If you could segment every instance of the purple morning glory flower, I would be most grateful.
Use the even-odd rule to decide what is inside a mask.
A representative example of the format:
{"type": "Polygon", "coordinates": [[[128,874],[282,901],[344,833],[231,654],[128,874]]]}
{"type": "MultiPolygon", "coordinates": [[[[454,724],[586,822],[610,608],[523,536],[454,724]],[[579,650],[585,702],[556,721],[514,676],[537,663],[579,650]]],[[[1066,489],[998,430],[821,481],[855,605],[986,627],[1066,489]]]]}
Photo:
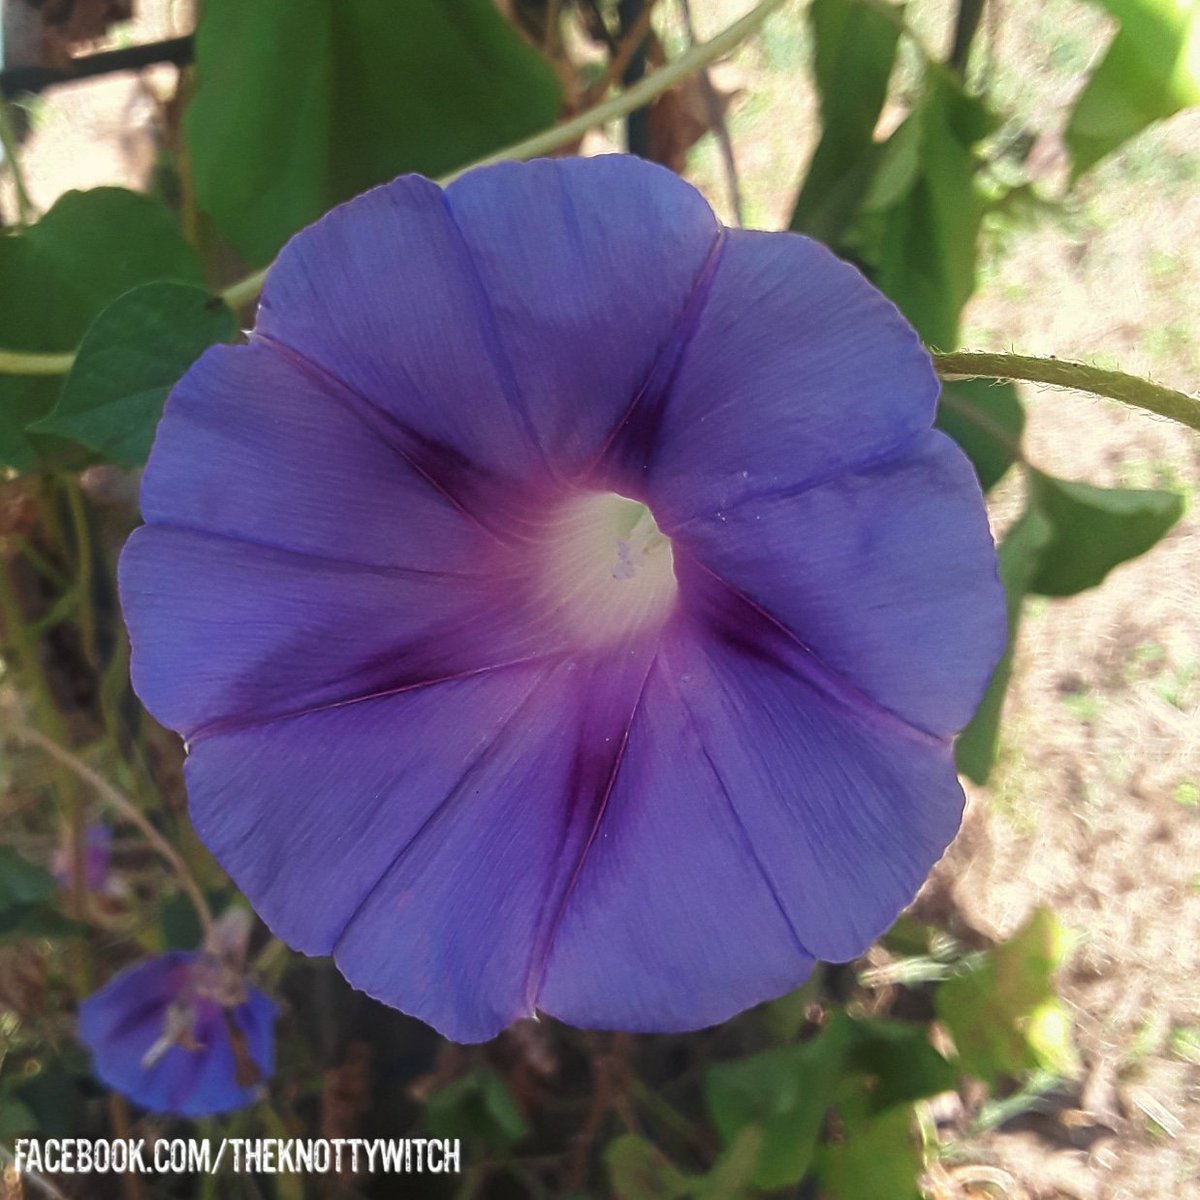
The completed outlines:
{"type": "Polygon", "coordinates": [[[246,984],[238,971],[216,956],[207,953],[174,951],[151,958],[125,969],[79,1006],[79,1035],[93,1053],[95,1073],[109,1087],[149,1110],[199,1118],[246,1106],[259,1098],[261,1083],[273,1073],[275,1005],[260,991],[246,984]]]}
{"type": "Polygon", "coordinates": [[[338,208],[290,242],[270,272],[250,345],[210,349],[171,395],[144,480],[144,519],[122,556],[121,581],[139,695],[188,745],[187,779],[195,827],[276,934],[306,953],[331,954],[352,984],[464,1041],[484,1039],[536,1009],[577,1025],[642,1030],[695,1029],[797,985],[817,960],[854,958],[898,915],[957,829],[962,805],[951,740],[972,713],[1005,640],[1003,603],[980,492],[963,454],[931,426],[938,388],[927,354],[895,308],[850,267],[801,236],[722,229],[700,194],[664,169],[620,156],[489,166],[445,188],[407,176],[338,208]]]}

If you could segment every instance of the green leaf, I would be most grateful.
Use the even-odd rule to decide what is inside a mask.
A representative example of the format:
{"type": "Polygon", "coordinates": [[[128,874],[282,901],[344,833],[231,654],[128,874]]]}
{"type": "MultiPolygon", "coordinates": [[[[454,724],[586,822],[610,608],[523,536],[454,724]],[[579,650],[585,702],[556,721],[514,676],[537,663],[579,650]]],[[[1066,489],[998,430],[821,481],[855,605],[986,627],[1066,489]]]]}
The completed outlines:
{"type": "Polygon", "coordinates": [[[995,760],[1003,703],[1012,674],[1013,656],[1023,603],[1053,532],[1050,522],[1032,502],[1009,531],[999,549],[999,575],[1005,589],[1007,607],[1008,641],[1004,654],[994,671],[982,701],[970,723],[958,738],[955,749],[958,770],[980,786],[987,782],[995,760]]]}
{"type": "MultiPolygon", "coordinates": [[[[87,192],[66,192],[39,222],[21,233],[0,235],[0,322],[6,347],[35,352],[66,352],[74,350],[95,316],[114,299],[145,281],[167,278],[202,283],[199,261],[184,241],[170,212],[153,200],[119,188],[98,188],[87,192]]],[[[0,376],[0,466],[31,468],[54,443],[25,431],[50,409],[62,384],[56,377],[0,376]]]]}
{"type": "Polygon", "coordinates": [[[975,288],[978,234],[986,206],[976,182],[975,143],[994,128],[995,120],[983,104],[939,77],[931,77],[920,105],[892,135],[883,152],[896,163],[885,177],[887,190],[878,185],[867,198],[864,218],[848,240],[867,264],[875,283],[900,307],[928,345],[943,349],[956,345],[960,312],[975,288]]]}
{"type": "Polygon", "coordinates": [[[835,245],[856,212],[880,164],[881,154],[873,139],[895,59],[900,27],[875,9],[851,0],[813,0],[808,12],[814,38],[814,76],[820,99],[823,133],[811,161],[792,216],[791,228],[835,245]],[[852,87],[845,86],[848,79],[855,81],[852,87]]]}
{"type": "Polygon", "coordinates": [[[982,379],[949,381],[943,384],[936,425],[955,440],[971,460],[984,491],[990,490],[1004,475],[1015,459],[1014,446],[1020,443],[1025,424],[1025,411],[1012,383],[996,383],[982,379]]]}
{"type": "Polygon", "coordinates": [[[851,1021],[847,1018],[852,1044],[846,1066],[862,1074],[867,1079],[873,1111],[879,1112],[896,1105],[936,1095],[954,1089],[958,1081],[958,1072],[929,1042],[927,1026],[894,1020],[876,1019],[851,1021]]]}
{"type": "Polygon", "coordinates": [[[1101,0],[1104,8],[1120,22],[1120,28],[1104,58],[1077,99],[1064,138],[1072,158],[1073,174],[1076,178],[1109,153],[1153,123],[1200,102],[1200,4],[1193,0],[1101,0]]]}
{"type": "Polygon", "coordinates": [[[10,847],[0,846],[0,944],[17,938],[71,936],[83,928],[60,913],[50,905],[58,891],[58,884],[50,873],[24,859],[10,847]]]}
{"type": "Polygon", "coordinates": [[[38,1127],[37,1118],[30,1108],[22,1101],[11,1096],[2,1096],[0,1100],[0,1139],[8,1141],[19,1135],[35,1132],[38,1127]]]}
{"type": "Polygon", "coordinates": [[[14,908],[43,902],[53,897],[57,891],[57,884],[53,876],[43,869],[28,862],[10,847],[0,845],[0,913],[14,908]]]}
{"type": "Polygon", "coordinates": [[[710,1114],[724,1144],[731,1146],[741,1130],[751,1125],[762,1129],[762,1141],[752,1182],[767,1191],[797,1184],[810,1169],[823,1119],[833,1099],[847,1050],[846,1029],[839,1023],[805,1044],[767,1050],[743,1060],[717,1064],[706,1073],[705,1094],[710,1114]]]}
{"type": "Polygon", "coordinates": [[[166,396],[177,379],[210,344],[235,338],[238,326],[230,309],[203,289],[187,283],[157,282],[139,286],[116,299],[97,316],[84,336],[75,364],[51,413],[30,427],[31,431],[72,438],[121,466],[138,466],[146,461],[166,396]]]}
{"type": "Polygon", "coordinates": [[[894,1108],[863,1124],[856,1124],[850,1128],[844,1141],[823,1147],[818,1166],[823,1200],[864,1200],[868,1197],[885,1197],[889,1200],[920,1200],[917,1178],[923,1167],[922,1155],[912,1131],[912,1110],[908,1105],[894,1108]]]}
{"type": "Polygon", "coordinates": [[[8,908],[0,913],[0,943],[5,943],[18,939],[55,939],[84,936],[88,928],[82,923],[67,917],[55,908],[43,903],[8,908]]]}
{"type": "Polygon", "coordinates": [[[1038,472],[1030,472],[1031,490],[1038,506],[1054,530],[1040,557],[1040,565],[1029,585],[1029,591],[1050,596],[1072,595],[1100,584],[1113,568],[1148,551],[1176,524],[1185,509],[1183,497],[1173,492],[1154,489],[1106,489],[1054,478],[1038,472]]]}
{"type": "Polygon", "coordinates": [[[676,1200],[689,1194],[691,1179],[676,1166],[653,1144],[633,1134],[627,1134],[615,1139],[605,1150],[605,1160],[613,1190],[617,1200],[676,1200]]]}
{"type": "Polygon", "coordinates": [[[1069,938],[1049,909],[1038,909],[1014,938],[991,949],[977,967],[940,985],[935,998],[937,1013],[953,1035],[962,1072],[990,1082],[1002,1076],[1014,1076],[1041,1068],[1069,1076],[1077,1067],[1077,1057],[1070,1040],[1070,1017],[1056,994],[1053,977],[1065,957],[1069,938]]]}
{"type": "Polygon", "coordinates": [[[733,1142],[722,1154],[707,1175],[693,1184],[690,1194],[693,1200],[737,1200],[754,1194],[752,1183],[763,1141],[763,1131],[755,1126],[746,1126],[739,1131],[733,1142]]]}
{"type": "Polygon", "coordinates": [[[206,0],[196,42],[198,89],[183,121],[199,205],[234,248],[253,265],[266,264],[287,237],[336,203],[405,171],[438,176],[551,124],[561,111],[561,92],[551,68],[499,13],[492,0],[255,0],[206,0]]]}
{"type": "Polygon", "coordinates": [[[426,1124],[432,1136],[476,1139],[496,1148],[508,1147],[521,1140],[528,1132],[528,1126],[503,1080],[488,1067],[480,1067],[434,1093],[427,1103],[425,1114],[426,1124]]]}

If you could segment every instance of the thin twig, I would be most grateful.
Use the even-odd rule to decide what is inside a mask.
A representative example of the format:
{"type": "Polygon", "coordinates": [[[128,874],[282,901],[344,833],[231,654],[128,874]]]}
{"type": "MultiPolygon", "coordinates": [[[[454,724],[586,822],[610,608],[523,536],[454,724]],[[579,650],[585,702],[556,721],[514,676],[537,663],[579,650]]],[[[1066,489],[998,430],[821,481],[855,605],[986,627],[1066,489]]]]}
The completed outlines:
{"type": "MultiPolygon", "coordinates": [[[[720,99],[707,68],[702,68],[698,73],[698,79],[707,112],[708,121],[720,148],[732,210],[736,224],[740,227],[744,224],[742,196],[733,143],[720,99]]],[[[690,0],[679,0],[685,31],[690,46],[695,44],[695,33],[691,10],[690,0]]]]}
{"type": "Polygon", "coordinates": [[[20,726],[13,731],[15,737],[37,747],[88,785],[113,809],[124,819],[135,825],[169,865],[194,907],[207,940],[213,929],[213,920],[210,908],[194,878],[177,852],[133,802],[71,751],[38,731],[27,726],[20,726]]]}
{"type": "Polygon", "coordinates": [[[631,28],[622,38],[603,73],[587,90],[584,97],[584,106],[589,107],[599,102],[621,77],[632,59],[648,36],[651,26],[651,19],[656,0],[649,0],[631,28]]]}
{"type": "Polygon", "coordinates": [[[552,58],[557,55],[559,48],[559,27],[561,12],[561,0],[548,0],[543,31],[542,48],[543,53],[552,58]]]}
{"type": "Polygon", "coordinates": [[[6,97],[0,94],[0,143],[13,180],[17,201],[20,225],[24,226],[30,224],[36,217],[36,210],[27,188],[20,160],[20,149],[15,124],[12,118],[11,107],[6,97]]]}

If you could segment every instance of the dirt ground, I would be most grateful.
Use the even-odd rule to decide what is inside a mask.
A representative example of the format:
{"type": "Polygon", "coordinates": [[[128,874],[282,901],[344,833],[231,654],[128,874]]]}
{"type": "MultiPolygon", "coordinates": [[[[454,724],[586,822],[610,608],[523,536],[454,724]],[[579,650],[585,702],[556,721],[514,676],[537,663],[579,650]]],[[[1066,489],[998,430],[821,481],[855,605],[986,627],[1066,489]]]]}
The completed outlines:
{"type": "MultiPolygon", "coordinates": [[[[952,1150],[964,1195],[1076,1200],[1183,1200],[1200,1194],[1200,748],[1195,717],[1200,699],[1200,519],[1193,506],[1172,534],[1144,559],[1117,570],[1100,589],[1066,601],[1036,601],[1027,608],[996,774],[989,788],[970,790],[968,820],[936,876],[971,924],[995,937],[1014,932],[1035,905],[1049,904],[1076,937],[1061,989],[1074,1014],[1084,1070],[1079,1082],[1041,1104],[1042,1120],[1011,1123],[952,1150]]],[[[1195,298],[1200,286],[1200,113],[1191,111],[1151,131],[1088,177],[1061,213],[1025,230],[993,230],[963,337],[965,347],[1089,358],[1193,391],[1200,381],[1195,298]]],[[[802,4],[795,0],[716,74],[720,87],[744,89],[729,116],[748,225],[780,227],[815,133],[802,4]]],[[[1095,10],[1073,0],[1012,0],[991,10],[989,70],[999,99],[1039,137],[1034,157],[1043,188],[1060,193],[1064,163],[1055,135],[1087,69],[1104,50],[1108,26],[1095,10]]],[[[1077,395],[1028,389],[1027,455],[1038,467],[1101,485],[1171,486],[1194,501],[1200,482],[1200,439],[1182,429],[1077,395]]],[[[60,89],[36,107],[26,163],[34,198],[43,207],[68,186],[143,182],[153,158],[152,107],[144,85],[125,78],[60,89]]],[[[726,215],[730,210],[722,161],[709,137],[693,153],[689,172],[726,215]]],[[[693,0],[698,34],[704,37],[749,8],[746,0],[693,0]]],[[[921,0],[908,13],[930,46],[945,46],[947,4],[921,0]]],[[[1009,480],[996,490],[991,511],[999,531],[1019,508],[1019,484],[1009,480]]],[[[172,5],[146,7],[146,36],[170,33],[172,5]]],[[[0,187],[0,202],[11,213],[11,194],[0,187]]]]}

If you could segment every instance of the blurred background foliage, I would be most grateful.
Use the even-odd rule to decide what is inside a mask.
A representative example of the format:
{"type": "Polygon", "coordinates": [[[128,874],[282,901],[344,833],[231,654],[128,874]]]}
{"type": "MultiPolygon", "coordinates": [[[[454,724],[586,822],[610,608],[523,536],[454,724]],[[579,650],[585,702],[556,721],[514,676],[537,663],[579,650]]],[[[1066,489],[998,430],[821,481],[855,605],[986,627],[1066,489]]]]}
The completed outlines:
{"type": "MultiPolygon", "coordinates": [[[[459,1047],[351,990],[328,962],[291,956],[259,927],[251,944],[254,978],[280,1001],[279,1066],[258,1104],[226,1118],[191,1123],[142,1113],[100,1087],[73,1032],[76,1004],[120,967],[164,948],[195,948],[201,932],[175,877],[147,843],[142,821],[173,845],[217,912],[241,902],[187,825],[179,744],[143,713],[128,688],[128,649],[113,586],[114,555],[136,519],[136,486],[167,391],[203,349],[248,325],[259,272],[289,236],[341,200],[406,170],[440,177],[541,134],[667,72],[755,6],[710,0],[230,0],[132,6],[112,0],[0,0],[4,187],[0,192],[0,732],[5,740],[0,772],[0,1145],[20,1136],[461,1136],[467,1172],[454,1181],[250,1176],[46,1180],[63,1195],[129,1198],[445,1195],[735,1198],[774,1195],[852,1200],[1052,1195],[972,1156],[980,1134],[1035,1113],[1082,1104],[1074,1016],[1055,983],[1072,941],[1051,908],[1036,907],[1006,940],[995,942],[952,905],[926,898],[860,963],[824,968],[801,990],[704,1033],[652,1037],[583,1033],[549,1022],[525,1023],[485,1047],[459,1047]],[[72,190],[69,167],[47,186],[22,164],[31,137],[53,143],[52,96],[78,77],[135,68],[150,115],[122,114],[149,155],[136,184],[72,190]],[[101,888],[86,879],[86,831],[101,822],[114,830],[110,872],[101,888]]],[[[1153,125],[1200,102],[1200,6],[1193,0],[1100,0],[1082,38],[1054,38],[1040,5],[954,0],[772,0],[727,48],[616,119],[578,122],[578,133],[551,140],[555,153],[625,148],[694,177],[728,220],[810,233],[856,263],[898,304],[933,349],[956,350],[985,262],[995,275],[1013,243],[1079,217],[1080,196],[1103,195],[1105,167],[1153,125]],[[1059,70],[1073,81],[1069,101],[1039,112],[1021,78],[1059,70]],[[805,135],[789,143],[772,128],[772,106],[801,95],[805,135]],[[1004,37],[1030,47],[1024,66],[1003,60],[1004,37]]],[[[1028,449],[1024,401],[1010,382],[947,380],[939,418],[993,491],[1012,639],[1029,607],[1089,590],[1171,532],[1185,511],[1182,489],[1162,472],[1101,487],[1065,447],[1052,466],[1028,449]]],[[[986,784],[1002,751],[1002,712],[1014,665],[1011,649],[957,750],[963,775],[986,784]]],[[[1105,345],[1063,347],[1105,363],[1105,345]]]]}

